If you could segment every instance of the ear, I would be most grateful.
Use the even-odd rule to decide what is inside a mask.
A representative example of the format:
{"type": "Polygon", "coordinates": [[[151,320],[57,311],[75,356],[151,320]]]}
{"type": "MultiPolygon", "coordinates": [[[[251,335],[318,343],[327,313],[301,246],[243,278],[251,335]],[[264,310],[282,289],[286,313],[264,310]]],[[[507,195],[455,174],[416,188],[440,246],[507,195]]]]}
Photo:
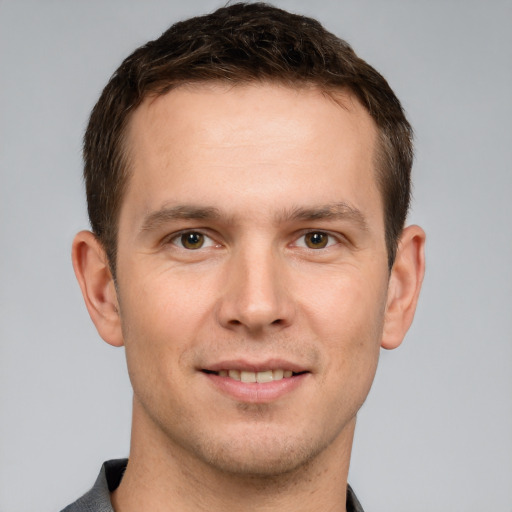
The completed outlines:
{"type": "Polygon", "coordinates": [[[413,225],[404,229],[399,241],[395,261],[391,273],[389,283],[382,341],[381,346],[386,349],[394,349],[400,345],[413,320],[424,274],[425,266],[424,248],[426,236],[424,231],[418,226],[413,225]]]}
{"type": "Polygon", "coordinates": [[[82,231],[75,236],[72,247],[72,260],[75,273],[81,289],[88,312],[100,335],[106,342],[114,346],[120,346],[124,344],[122,335],[118,300],[113,278],[111,274],[106,253],[94,234],[88,231],[82,231]]]}

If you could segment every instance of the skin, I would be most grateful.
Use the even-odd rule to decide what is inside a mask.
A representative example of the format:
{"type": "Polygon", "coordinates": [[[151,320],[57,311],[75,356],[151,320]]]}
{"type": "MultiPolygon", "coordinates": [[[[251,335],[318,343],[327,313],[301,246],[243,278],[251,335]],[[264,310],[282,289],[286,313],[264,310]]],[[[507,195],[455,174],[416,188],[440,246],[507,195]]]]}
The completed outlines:
{"type": "Polygon", "coordinates": [[[127,132],[131,176],[120,214],[116,287],[109,272],[105,254],[90,232],[78,233],[73,246],[73,263],[91,316],[101,336],[111,345],[124,345],[134,394],[132,443],[129,464],[121,485],[111,498],[116,511],[147,510],[316,510],[344,510],[346,485],[356,414],[368,394],[375,373],[380,349],[399,346],[412,320],[424,270],[424,232],[415,225],[404,230],[391,274],[387,265],[382,198],[375,182],[374,159],[377,128],[364,108],[347,93],[334,100],[313,88],[293,89],[269,83],[230,87],[212,84],[178,88],[158,98],[147,98],[134,113],[127,132]],[[267,366],[278,360],[277,366],[294,365],[305,372],[294,387],[268,400],[264,394],[245,398],[227,393],[203,370],[228,364],[267,366]],[[183,232],[205,242],[197,248],[183,245],[183,232]]]}

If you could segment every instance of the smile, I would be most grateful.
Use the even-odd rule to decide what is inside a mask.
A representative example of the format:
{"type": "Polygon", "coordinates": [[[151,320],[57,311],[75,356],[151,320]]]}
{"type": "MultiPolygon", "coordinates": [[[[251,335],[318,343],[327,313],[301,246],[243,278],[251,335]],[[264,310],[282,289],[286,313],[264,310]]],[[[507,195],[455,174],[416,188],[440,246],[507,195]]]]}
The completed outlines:
{"type": "Polygon", "coordinates": [[[281,369],[258,371],[259,372],[240,370],[232,369],[230,370],[221,370],[217,372],[211,372],[205,371],[208,373],[213,373],[221,377],[228,378],[245,383],[267,383],[284,379],[289,378],[299,373],[294,374],[293,370],[287,370],[281,369]]]}
{"type": "Polygon", "coordinates": [[[256,364],[251,364],[247,362],[233,361],[218,363],[209,368],[203,368],[201,372],[208,380],[212,386],[223,394],[238,402],[253,403],[268,403],[279,399],[293,392],[305,383],[312,372],[292,363],[277,360],[256,364]]]}

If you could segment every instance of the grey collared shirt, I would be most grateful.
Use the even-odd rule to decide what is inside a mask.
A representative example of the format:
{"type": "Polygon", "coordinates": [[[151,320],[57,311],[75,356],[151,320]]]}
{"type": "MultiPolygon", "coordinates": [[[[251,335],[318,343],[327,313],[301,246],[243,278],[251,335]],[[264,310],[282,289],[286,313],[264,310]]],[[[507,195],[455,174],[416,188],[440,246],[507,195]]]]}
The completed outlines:
{"type": "MultiPolygon", "coordinates": [[[[120,483],[127,465],[128,459],[109,460],[103,464],[99,475],[93,487],[84,495],[76,501],[65,508],[60,512],[114,512],[110,498],[110,493],[118,487],[120,483]]],[[[347,495],[346,506],[347,512],[364,512],[359,502],[350,486],[347,486],[347,495]]]]}

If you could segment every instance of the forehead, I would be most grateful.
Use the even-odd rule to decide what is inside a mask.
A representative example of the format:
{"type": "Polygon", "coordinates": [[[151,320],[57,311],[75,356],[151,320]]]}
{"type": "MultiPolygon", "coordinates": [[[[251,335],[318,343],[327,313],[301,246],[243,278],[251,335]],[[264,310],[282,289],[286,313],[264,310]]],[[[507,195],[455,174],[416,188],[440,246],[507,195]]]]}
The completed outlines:
{"type": "Polygon", "coordinates": [[[230,140],[212,139],[211,143],[237,142],[244,137],[263,141],[265,134],[275,137],[282,127],[282,139],[292,136],[302,135],[309,143],[321,137],[328,143],[332,137],[337,137],[341,134],[326,127],[326,121],[333,128],[342,127],[346,139],[350,133],[361,139],[375,138],[376,132],[375,123],[356,97],[349,91],[324,91],[313,85],[299,84],[294,88],[277,83],[253,82],[232,85],[216,81],[203,83],[181,85],[162,95],[149,95],[131,116],[127,133],[129,146],[138,146],[150,137],[154,142],[154,135],[168,137],[174,134],[192,141],[197,137],[221,135],[227,136],[230,140]],[[267,129],[256,132],[259,123],[265,123],[267,129]],[[285,132],[286,127],[294,128],[292,132],[285,132]],[[301,134],[298,129],[301,122],[301,134]]]}
{"type": "MultiPolygon", "coordinates": [[[[229,206],[236,206],[236,197],[240,198],[239,207],[248,209],[252,199],[272,198],[278,189],[282,192],[282,202],[296,198],[303,207],[308,195],[332,195],[335,188],[355,199],[380,201],[379,194],[375,195],[374,157],[377,131],[373,121],[362,105],[349,93],[327,94],[313,87],[290,88],[282,85],[257,83],[233,86],[214,83],[180,87],[160,96],[147,98],[133,114],[128,127],[126,141],[130,172],[127,194],[122,208],[133,200],[143,209],[153,209],[191,194],[195,194],[195,200],[209,205],[219,199],[213,196],[218,192],[229,192],[229,206]]],[[[326,198],[337,202],[338,197],[326,198]]]]}

